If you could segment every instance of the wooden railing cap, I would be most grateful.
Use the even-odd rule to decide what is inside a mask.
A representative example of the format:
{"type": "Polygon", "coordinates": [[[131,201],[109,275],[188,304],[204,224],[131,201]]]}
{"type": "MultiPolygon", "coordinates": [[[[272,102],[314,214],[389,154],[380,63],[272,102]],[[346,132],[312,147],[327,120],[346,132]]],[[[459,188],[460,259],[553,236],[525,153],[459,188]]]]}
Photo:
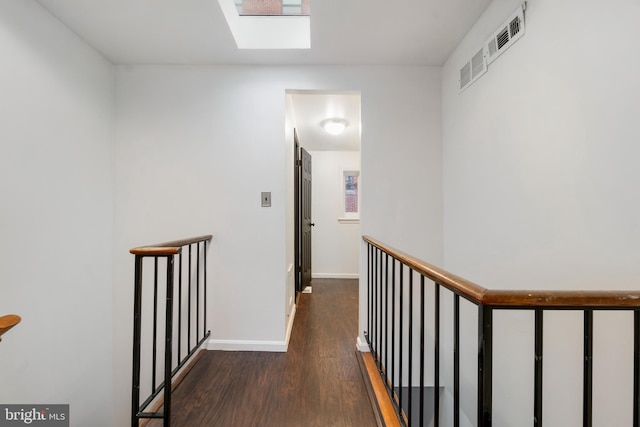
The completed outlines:
{"type": "Polygon", "coordinates": [[[388,253],[394,258],[402,262],[415,271],[449,288],[454,289],[461,295],[474,301],[481,301],[487,291],[487,289],[470,281],[457,276],[426,262],[405,253],[368,236],[364,235],[363,239],[378,248],[388,253]]]}
{"type": "Polygon", "coordinates": [[[640,307],[640,291],[608,291],[604,290],[594,291],[583,291],[577,290],[573,291],[541,290],[532,291],[524,290],[488,290],[480,303],[496,307],[527,307],[570,308],[574,307],[597,308],[621,308],[640,307]]]}
{"type": "Polygon", "coordinates": [[[0,341],[3,334],[15,326],[21,321],[21,317],[13,314],[8,314],[10,315],[5,315],[0,317],[0,341]]]}
{"type": "Polygon", "coordinates": [[[200,242],[212,240],[212,235],[205,235],[201,236],[183,239],[167,242],[138,247],[130,249],[130,253],[136,255],[154,256],[173,255],[181,253],[182,247],[200,242]]]}
{"type": "Polygon", "coordinates": [[[417,272],[475,303],[493,307],[529,307],[570,308],[575,307],[608,308],[612,309],[621,308],[640,307],[640,291],[636,290],[628,291],[569,291],[547,290],[498,290],[488,289],[430,264],[365,235],[363,240],[382,250],[417,272]]]}

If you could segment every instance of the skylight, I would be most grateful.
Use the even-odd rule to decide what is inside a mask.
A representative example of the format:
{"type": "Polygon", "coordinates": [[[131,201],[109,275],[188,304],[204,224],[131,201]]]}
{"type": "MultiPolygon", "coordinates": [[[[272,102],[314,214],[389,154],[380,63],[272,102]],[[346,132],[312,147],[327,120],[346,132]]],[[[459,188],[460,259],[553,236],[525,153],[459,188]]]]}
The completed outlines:
{"type": "Polygon", "coordinates": [[[234,0],[239,16],[309,16],[309,0],[234,0]]]}
{"type": "Polygon", "coordinates": [[[310,49],[310,29],[309,0],[218,0],[237,45],[239,49],[310,49]]]}

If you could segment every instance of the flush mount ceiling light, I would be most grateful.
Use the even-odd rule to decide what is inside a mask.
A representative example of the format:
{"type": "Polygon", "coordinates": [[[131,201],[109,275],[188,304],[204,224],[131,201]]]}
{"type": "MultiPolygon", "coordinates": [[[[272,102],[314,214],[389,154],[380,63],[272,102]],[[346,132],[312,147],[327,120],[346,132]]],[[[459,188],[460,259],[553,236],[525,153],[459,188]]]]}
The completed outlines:
{"type": "Polygon", "coordinates": [[[320,124],[325,130],[328,133],[332,135],[337,135],[342,133],[349,124],[347,120],[338,118],[331,118],[329,119],[323,120],[320,124]]]}

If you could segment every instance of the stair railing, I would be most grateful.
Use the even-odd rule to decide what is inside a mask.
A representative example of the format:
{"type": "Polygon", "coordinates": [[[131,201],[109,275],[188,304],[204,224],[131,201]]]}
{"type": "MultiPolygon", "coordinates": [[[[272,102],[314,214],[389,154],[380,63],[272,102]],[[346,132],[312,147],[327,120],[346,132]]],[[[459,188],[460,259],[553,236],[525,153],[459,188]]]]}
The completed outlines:
{"type": "Polygon", "coordinates": [[[434,426],[440,426],[440,334],[441,330],[440,299],[441,290],[449,290],[453,296],[453,426],[460,427],[460,297],[478,306],[477,413],[477,426],[490,427],[492,423],[493,317],[494,310],[530,310],[534,312],[534,386],[532,418],[534,427],[541,427],[543,418],[543,313],[549,310],[575,310],[583,312],[584,336],[582,415],[584,426],[592,426],[593,364],[593,314],[599,310],[628,310],[634,313],[633,426],[640,426],[640,291],[544,291],[490,290],[452,274],[367,236],[363,236],[366,245],[368,280],[367,304],[368,317],[365,337],[401,424],[405,426],[426,425],[431,414],[434,426]],[[425,296],[429,285],[433,285],[434,305],[433,329],[434,349],[433,365],[434,391],[431,403],[426,401],[425,384],[425,338],[428,320],[425,316],[425,296]],[[419,384],[417,405],[413,403],[413,381],[416,377],[419,384]],[[414,360],[413,353],[418,352],[416,345],[420,348],[418,360],[414,360]],[[418,280],[418,293],[414,295],[414,282],[418,280]],[[402,384],[405,376],[410,384],[402,384]]]}
{"type": "Polygon", "coordinates": [[[133,355],[132,404],[131,423],[132,427],[138,427],[140,419],[162,418],[164,427],[170,426],[171,408],[171,388],[172,379],[189,361],[211,334],[207,327],[207,244],[213,238],[210,234],[198,237],[134,248],[129,251],[135,255],[133,355]],[[141,382],[143,325],[146,333],[151,332],[150,347],[145,353],[150,363],[150,393],[141,404],[141,382]],[[144,412],[163,391],[162,401],[163,411],[144,412]],[[159,343],[158,334],[164,320],[164,345],[159,343]],[[164,319],[161,311],[160,298],[165,295],[164,319]],[[151,279],[143,276],[143,271],[152,270],[151,279]],[[152,294],[152,300],[143,305],[143,298],[152,294]],[[162,381],[158,382],[158,372],[162,365],[162,381]],[[172,338],[177,331],[177,342],[172,338]],[[159,354],[164,347],[164,355],[159,354]],[[161,357],[165,362],[158,363],[161,357]],[[173,285],[177,282],[177,288],[173,285]]]}
{"type": "Polygon", "coordinates": [[[18,324],[21,320],[20,316],[12,314],[8,315],[0,316],[0,342],[2,339],[2,335],[18,324]]]}

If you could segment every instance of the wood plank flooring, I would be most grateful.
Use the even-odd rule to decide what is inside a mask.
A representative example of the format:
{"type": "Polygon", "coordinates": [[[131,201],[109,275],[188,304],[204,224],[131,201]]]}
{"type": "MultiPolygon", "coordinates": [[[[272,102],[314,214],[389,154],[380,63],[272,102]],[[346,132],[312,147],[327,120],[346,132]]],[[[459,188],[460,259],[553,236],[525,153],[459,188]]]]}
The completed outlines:
{"type": "MultiPolygon", "coordinates": [[[[314,279],[313,293],[300,295],[288,352],[284,353],[207,351],[173,393],[171,427],[221,426],[236,427],[374,427],[376,423],[355,355],[355,342],[358,326],[358,280],[314,279]]],[[[162,426],[161,420],[152,420],[147,426],[162,426]]]]}

